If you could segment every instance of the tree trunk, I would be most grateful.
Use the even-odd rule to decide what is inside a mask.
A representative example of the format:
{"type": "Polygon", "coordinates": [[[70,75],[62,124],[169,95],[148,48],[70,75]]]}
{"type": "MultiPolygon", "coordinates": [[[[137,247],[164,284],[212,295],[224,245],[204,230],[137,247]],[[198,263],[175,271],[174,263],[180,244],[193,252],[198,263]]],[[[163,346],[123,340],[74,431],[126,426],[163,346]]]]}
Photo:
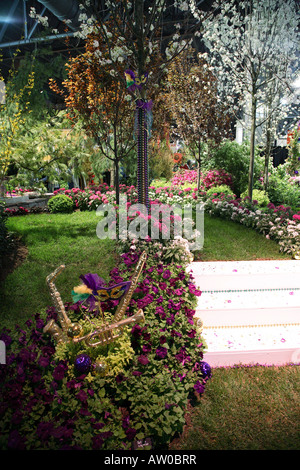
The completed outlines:
{"type": "Polygon", "coordinates": [[[116,205],[119,206],[120,200],[120,196],[119,179],[119,161],[117,158],[115,161],[115,181],[116,199],[116,205]]]}
{"type": "Polygon", "coordinates": [[[266,142],[265,155],[264,174],[264,181],[263,186],[265,191],[267,190],[269,177],[268,172],[269,174],[269,163],[271,151],[271,133],[269,129],[270,129],[270,120],[268,120],[267,125],[266,142]]]}
{"type": "Polygon", "coordinates": [[[255,148],[255,144],[256,122],[256,117],[257,99],[255,94],[253,91],[252,95],[251,112],[251,123],[250,146],[250,161],[249,166],[248,189],[248,195],[251,201],[252,201],[253,186],[254,178],[254,170],[255,148]]]}
{"type": "Polygon", "coordinates": [[[201,172],[201,145],[199,141],[198,148],[198,157],[197,161],[198,165],[197,172],[197,188],[198,192],[200,190],[201,172]]]}
{"type": "MultiPolygon", "coordinates": [[[[147,101],[146,99],[145,84],[141,90],[141,99],[136,107],[136,111],[138,119],[137,130],[137,149],[138,171],[137,179],[138,199],[138,203],[145,205],[149,211],[148,179],[149,170],[148,159],[148,141],[147,118],[147,101]]],[[[144,0],[135,0],[135,21],[136,25],[137,47],[138,71],[139,79],[145,73],[144,28],[144,0]]]]}
{"type": "Polygon", "coordinates": [[[120,198],[119,177],[119,159],[117,141],[117,137],[116,126],[114,126],[114,157],[115,175],[115,179],[114,183],[116,192],[116,202],[117,206],[119,206],[120,198]]]}

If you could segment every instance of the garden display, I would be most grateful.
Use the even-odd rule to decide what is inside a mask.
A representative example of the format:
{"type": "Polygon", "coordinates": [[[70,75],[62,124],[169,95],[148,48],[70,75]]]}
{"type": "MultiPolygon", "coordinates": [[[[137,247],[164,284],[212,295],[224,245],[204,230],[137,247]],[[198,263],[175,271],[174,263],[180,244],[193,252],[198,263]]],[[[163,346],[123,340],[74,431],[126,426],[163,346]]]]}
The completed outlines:
{"type": "Polygon", "coordinates": [[[72,289],[74,304],[63,303],[54,281],[62,266],[48,276],[47,281],[53,296],[54,305],[28,319],[24,328],[17,326],[15,331],[2,331],[1,339],[6,345],[6,365],[0,367],[1,379],[1,432],[0,445],[1,449],[47,450],[64,449],[101,450],[110,449],[117,450],[134,449],[140,441],[150,443],[143,449],[165,447],[176,434],[182,432],[188,402],[200,397],[211,374],[208,364],[203,363],[204,344],[201,338],[201,329],[194,320],[196,301],[201,292],[194,284],[192,276],[182,265],[168,262],[156,252],[146,255],[136,249],[121,254],[121,261],[111,272],[110,282],[105,286],[98,275],[90,273],[81,276],[82,283],[72,289]]]}

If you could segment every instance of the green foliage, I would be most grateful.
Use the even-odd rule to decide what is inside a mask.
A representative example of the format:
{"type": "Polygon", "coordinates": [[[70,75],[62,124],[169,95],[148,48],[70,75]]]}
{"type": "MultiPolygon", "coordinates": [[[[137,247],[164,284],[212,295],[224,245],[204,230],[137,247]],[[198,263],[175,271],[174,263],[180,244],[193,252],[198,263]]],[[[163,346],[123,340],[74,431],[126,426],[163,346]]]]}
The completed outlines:
{"type": "Polygon", "coordinates": [[[71,198],[63,194],[62,194],[51,197],[50,200],[49,198],[48,205],[49,211],[52,213],[71,213],[73,210],[73,202],[71,198]]]}
{"type": "Polygon", "coordinates": [[[297,211],[300,205],[300,187],[296,184],[292,184],[291,179],[288,173],[288,164],[286,163],[274,168],[272,168],[267,189],[267,193],[271,202],[276,205],[284,204],[290,206],[297,211]]]}
{"type": "Polygon", "coordinates": [[[300,123],[297,127],[296,125],[293,131],[293,134],[288,145],[288,158],[286,162],[287,169],[290,175],[293,176],[299,175],[300,167],[300,123]]]}
{"type": "Polygon", "coordinates": [[[207,190],[206,195],[207,197],[218,196],[221,194],[222,194],[234,197],[233,191],[232,190],[229,186],[225,185],[221,185],[219,186],[214,186],[207,190]]]}
{"type": "MultiPolygon", "coordinates": [[[[258,205],[261,206],[267,206],[270,202],[268,195],[265,191],[256,189],[253,189],[252,198],[253,201],[257,201],[258,205]]],[[[242,199],[248,197],[248,192],[246,191],[240,195],[242,199]]]]}
{"type": "MultiPolygon", "coordinates": [[[[199,293],[189,275],[182,266],[159,264],[156,256],[148,258],[139,283],[129,306],[131,313],[142,307],[146,322],[130,326],[118,344],[103,348],[97,346],[91,351],[79,344],[56,346],[50,337],[42,333],[45,323],[52,319],[59,323],[55,310],[50,307],[42,319],[39,314],[29,319],[22,330],[17,326],[14,336],[10,333],[2,336],[7,342],[8,366],[2,372],[0,390],[2,394],[1,399],[8,405],[1,408],[1,423],[3,431],[0,441],[0,449],[81,449],[85,450],[110,449],[118,450],[131,448],[134,440],[150,437],[155,448],[167,444],[176,432],[181,432],[185,423],[185,414],[188,398],[204,392],[205,384],[200,367],[204,346],[200,333],[193,321],[194,310],[199,293]],[[74,369],[74,358],[85,349],[94,361],[104,356],[107,361],[116,353],[107,375],[98,374],[93,368],[88,372],[80,373],[74,369]],[[22,387],[18,386],[22,370],[22,387]],[[15,390],[15,395],[10,394],[10,390],[15,390]]],[[[111,281],[129,280],[140,255],[126,253],[111,273],[111,281]]],[[[77,304],[65,306],[71,321],[81,321],[85,333],[88,328],[89,320],[84,321],[84,312],[77,304]]],[[[101,307],[112,316],[116,307],[114,302],[108,301],[101,307]]],[[[97,326],[100,320],[97,315],[90,314],[90,321],[97,326]]]]}
{"type": "Polygon", "coordinates": [[[16,175],[12,177],[10,182],[15,186],[41,188],[45,188],[42,179],[47,178],[48,183],[59,184],[70,180],[70,175],[71,171],[77,176],[85,171],[83,171],[85,160],[89,157],[91,150],[87,146],[84,136],[79,126],[70,128],[70,123],[66,120],[64,111],[54,116],[47,115],[43,120],[28,121],[26,125],[21,128],[18,136],[13,143],[13,154],[12,161],[17,170],[16,175]]]}
{"type": "MultiPolygon", "coordinates": [[[[249,169],[250,153],[250,147],[248,141],[240,144],[235,141],[230,141],[228,140],[219,146],[216,150],[211,152],[209,156],[203,158],[202,169],[221,169],[232,175],[233,187],[234,193],[238,196],[247,189],[249,169]]],[[[262,159],[257,155],[255,156],[254,171],[254,180],[258,177],[262,168],[262,159]]]]}
{"type": "Polygon", "coordinates": [[[133,377],[126,381],[122,382],[116,391],[116,398],[121,402],[126,399],[129,401],[132,412],[131,415],[132,424],[137,431],[136,438],[143,439],[150,436],[162,445],[170,441],[170,436],[181,431],[185,423],[186,399],[186,393],[184,388],[180,383],[180,379],[172,380],[167,370],[163,370],[154,376],[143,376],[133,377]]]}
{"type": "Polygon", "coordinates": [[[171,151],[167,145],[166,141],[162,141],[159,146],[154,144],[150,152],[149,161],[149,167],[150,179],[165,178],[168,180],[170,180],[173,174],[173,167],[174,165],[171,151]]]}
{"type": "Polygon", "coordinates": [[[5,211],[5,204],[1,202],[0,203],[0,268],[1,268],[4,257],[12,248],[12,240],[7,228],[6,224],[8,215],[5,211]]]}
{"type": "Polygon", "coordinates": [[[49,47],[39,47],[32,53],[26,52],[24,57],[21,58],[19,62],[18,67],[15,71],[11,84],[11,93],[18,93],[23,88],[26,83],[28,75],[33,71],[34,73],[34,86],[30,93],[24,93],[20,103],[22,110],[26,110],[28,104],[31,111],[31,117],[34,119],[42,119],[48,111],[49,95],[48,82],[50,78],[62,78],[64,69],[65,61],[63,55],[57,54],[53,54],[49,47]],[[47,66],[45,66],[45,57],[47,62],[47,66]]]}
{"type": "MultiPolygon", "coordinates": [[[[68,374],[70,379],[75,378],[74,369],[74,363],[77,356],[81,354],[88,354],[93,363],[98,362],[105,365],[106,369],[106,376],[114,377],[124,372],[124,367],[130,363],[134,354],[131,344],[129,333],[129,328],[124,327],[122,335],[113,342],[107,345],[98,345],[94,347],[88,346],[84,341],[75,343],[62,343],[56,346],[56,351],[54,356],[57,361],[62,360],[68,360],[69,368],[68,374]]],[[[74,318],[75,322],[79,324],[82,328],[82,335],[86,335],[98,328],[103,327],[103,320],[98,318],[93,318],[92,323],[86,318],[86,315],[81,312],[81,316],[77,314],[74,318]]],[[[112,322],[112,316],[106,311],[104,315],[106,323],[112,322]]],[[[89,373],[86,378],[91,382],[95,379],[96,375],[89,373]]],[[[72,319],[72,313],[68,316],[72,319]]]]}

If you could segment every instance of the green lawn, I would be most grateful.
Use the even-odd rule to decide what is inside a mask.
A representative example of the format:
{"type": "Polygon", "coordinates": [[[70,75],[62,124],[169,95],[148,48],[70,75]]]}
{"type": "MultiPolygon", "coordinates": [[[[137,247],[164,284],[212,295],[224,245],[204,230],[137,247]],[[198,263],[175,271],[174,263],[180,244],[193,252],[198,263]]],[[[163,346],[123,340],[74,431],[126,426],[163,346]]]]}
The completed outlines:
{"type": "Polygon", "coordinates": [[[250,260],[261,259],[291,259],[291,256],[279,252],[279,245],[273,240],[269,240],[259,233],[235,222],[226,220],[220,218],[212,217],[206,214],[204,224],[204,247],[197,257],[197,260],[208,261],[250,260]]]}
{"type": "Polygon", "coordinates": [[[223,368],[212,370],[212,378],[206,383],[206,389],[199,402],[190,412],[186,430],[179,440],[174,440],[169,447],[174,450],[299,450],[300,442],[300,428],[299,424],[300,408],[299,402],[300,384],[300,368],[297,366],[269,367],[256,366],[248,368],[227,369],[223,368]]]}
{"type": "Polygon", "coordinates": [[[52,304],[48,288],[46,284],[46,277],[57,267],[64,263],[65,269],[57,278],[56,285],[60,292],[64,302],[72,301],[71,294],[72,288],[80,283],[79,276],[90,272],[97,273],[106,280],[117,259],[114,248],[114,241],[108,240],[100,240],[96,234],[96,228],[99,218],[94,212],[75,212],[71,214],[39,214],[10,217],[7,225],[9,230],[17,233],[22,236],[22,240],[28,248],[28,257],[13,273],[9,275],[1,288],[0,309],[1,326],[10,326],[27,320],[28,316],[37,312],[52,304]]]}

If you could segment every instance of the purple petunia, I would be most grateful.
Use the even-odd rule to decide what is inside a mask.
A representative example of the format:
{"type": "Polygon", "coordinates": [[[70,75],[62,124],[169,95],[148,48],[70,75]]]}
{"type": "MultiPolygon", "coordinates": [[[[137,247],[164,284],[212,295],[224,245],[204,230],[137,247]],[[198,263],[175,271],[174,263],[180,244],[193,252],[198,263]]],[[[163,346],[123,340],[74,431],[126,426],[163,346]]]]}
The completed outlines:
{"type": "Polygon", "coordinates": [[[168,270],[165,270],[162,277],[166,280],[170,278],[171,274],[170,270],[166,269],[168,270]]]}
{"type": "Polygon", "coordinates": [[[168,351],[165,347],[161,346],[156,349],[156,356],[160,358],[160,359],[164,359],[167,355],[168,351]]]}
{"type": "Polygon", "coordinates": [[[194,386],[194,391],[195,389],[196,393],[202,394],[204,392],[205,388],[203,384],[199,381],[197,381],[194,386]]]}
{"type": "Polygon", "coordinates": [[[147,356],[145,355],[141,355],[138,357],[138,361],[143,365],[147,365],[149,362],[149,360],[147,356]]]}
{"type": "Polygon", "coordinates": [[[59,381],[63,379],[68,368],[68,366],[67,365],[63,363],[59,363],[55,368],[53,372],[53,376],[54,380],[59,381]]]}

